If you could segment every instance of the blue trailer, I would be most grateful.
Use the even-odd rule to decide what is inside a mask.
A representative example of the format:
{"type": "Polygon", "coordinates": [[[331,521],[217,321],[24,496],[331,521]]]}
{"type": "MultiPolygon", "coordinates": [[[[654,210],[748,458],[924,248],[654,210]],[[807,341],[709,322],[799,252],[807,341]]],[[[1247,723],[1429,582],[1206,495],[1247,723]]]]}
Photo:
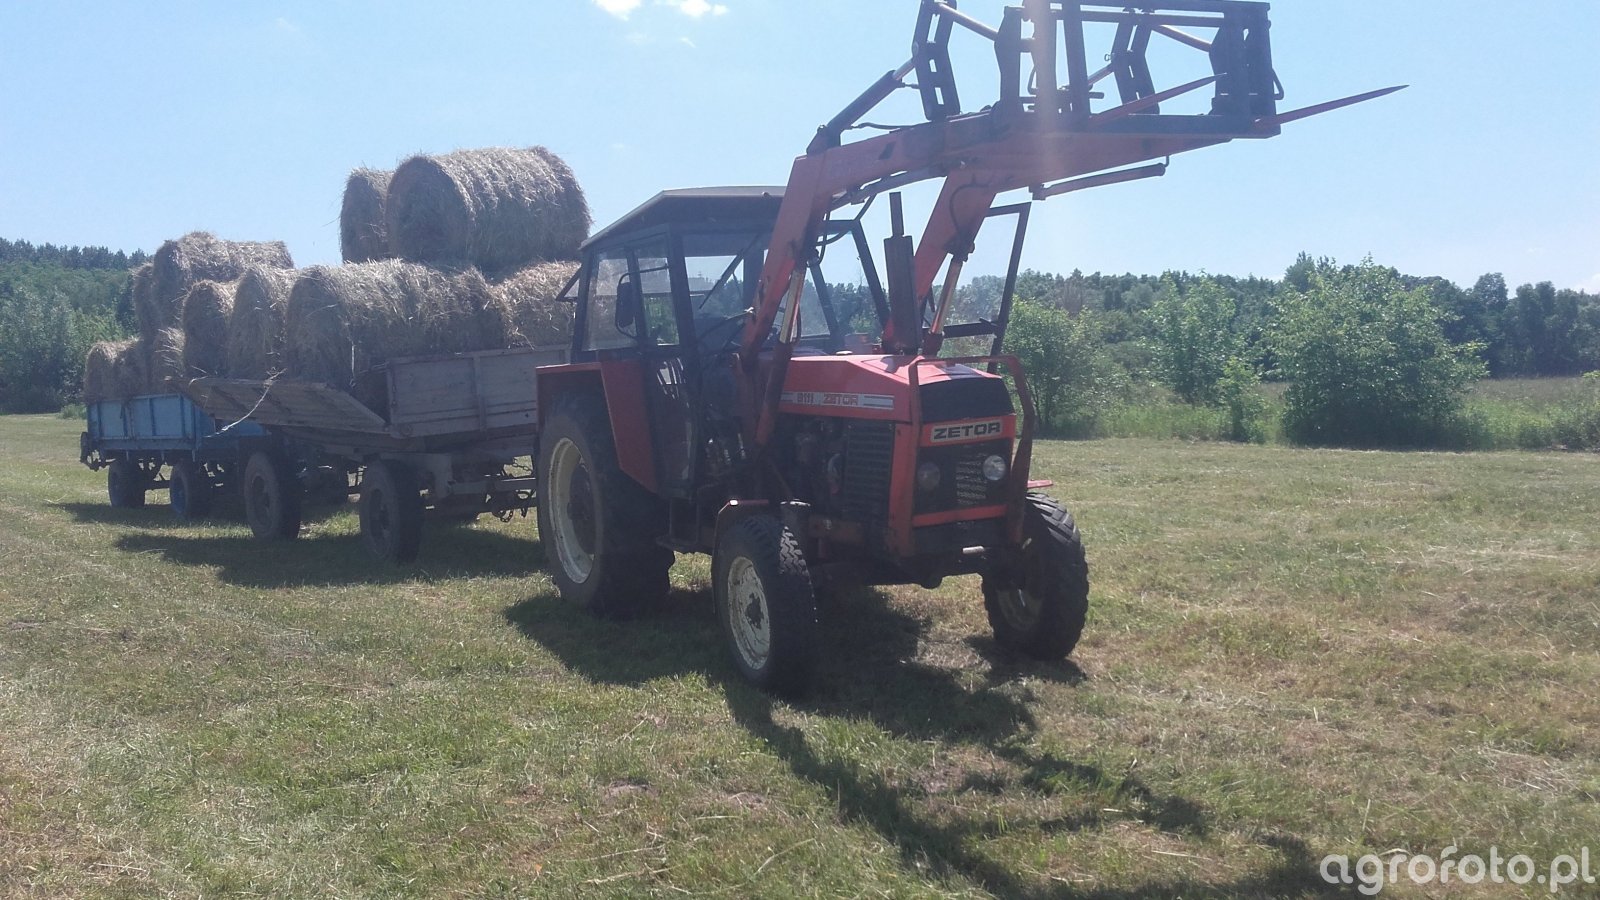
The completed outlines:
{"type": "Polygon", "coordinates": [[[247,459],[256,451],[275,448],[276,441],[261,425],[248,421],[233,423],[221,422],[208,415],[187,397],[176,393],[88,403],[85,429],[80,438],[80,461],[94,470],[108,469],[108,497],[113,508],[136,508],[144,506],[148,490],[168,489],[173,512],[184,522],[205,518],[218,492],[236,483],[247,459]]]}

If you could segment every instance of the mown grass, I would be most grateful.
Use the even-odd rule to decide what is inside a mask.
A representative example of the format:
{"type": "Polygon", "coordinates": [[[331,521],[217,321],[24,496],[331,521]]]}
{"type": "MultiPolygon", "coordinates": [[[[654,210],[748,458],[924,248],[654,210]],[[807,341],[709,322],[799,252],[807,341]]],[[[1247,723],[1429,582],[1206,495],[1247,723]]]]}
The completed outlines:
{"type": "Polygon", "coordinates": [[[561,603],[550,586],[529,521],[431,532],[419,566],[394,571],[364,557],[349,510],[319,519],[294,546],[257,547],[237,522],[178,528],[162,505],[126,514],[104,506],[102,479],[75,465],[76,425],[51,417],[0,417],[0,766],[0,896],[816,896],[1349,897],[1319,881],[1316,862],[1326,853],[1426,851],[1572,853],[1600,833],[1600,656],[1600,473],[1592,456],[1389,454],[1139,441],[1042,444],[1037,466],[1080,515],[1093,563],[1094,611],[1074,665],[1038,665],[1007,657],[989,641],[975,584],[850,594],[827,609],[827,661],[814,697],[791,705],[744,687],[726,660],[709,604],[704,561],[682,560],[667,606],[629,625],[594,622],[561,603]]]}

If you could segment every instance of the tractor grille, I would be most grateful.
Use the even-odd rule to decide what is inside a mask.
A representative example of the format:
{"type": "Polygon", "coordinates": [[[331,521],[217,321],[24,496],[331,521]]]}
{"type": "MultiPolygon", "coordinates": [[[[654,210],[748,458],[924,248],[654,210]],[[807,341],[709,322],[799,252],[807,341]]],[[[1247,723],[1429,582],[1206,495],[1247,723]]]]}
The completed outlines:
{"type": "Polygon", "coordinates": [[[894,447],[894,426],[889,423],[856,422],[847,426],[845,438],[845,458],[841,506],[848,519],[866,524],[881,524],[886,521],[889,509],[894,447]]]}
{"type": "Polygon", "coordinates": [[[981,466],[988,457],[997,455],[1011,462],[1011,447],[1009,439],[941,448],[922,448],[919,453],[918,464],[933,462],[941,466],[942,476],[939,486],[933,491],[916,490],[915,514],[921,514],[969,509],[1002,504],[1006,498],[1006,480],[991,482],[984,477],[981,466]]]}

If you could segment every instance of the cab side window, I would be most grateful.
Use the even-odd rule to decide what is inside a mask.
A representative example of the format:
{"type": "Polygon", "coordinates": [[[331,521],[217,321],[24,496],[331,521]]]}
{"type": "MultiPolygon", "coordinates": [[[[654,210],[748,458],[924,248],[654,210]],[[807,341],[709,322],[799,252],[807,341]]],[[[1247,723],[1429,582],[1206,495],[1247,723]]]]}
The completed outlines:
{"type": "Polygon", "coordinates": [[[636,254],[639,290],[643,319],[638,335],[643,344],[659,346],[676,346],[679,342],[667,242],[662,240],[640,247],[636,254]]]}
{"type": "Polygon", "coordinates": [[[620,248],[603,253],[597,260],[591,279],[583,348],[587,350],[619,349],[633,346],[636,338],[618,327],[618,299],[631,277],[629,256],[625,249],[620,248]]]}

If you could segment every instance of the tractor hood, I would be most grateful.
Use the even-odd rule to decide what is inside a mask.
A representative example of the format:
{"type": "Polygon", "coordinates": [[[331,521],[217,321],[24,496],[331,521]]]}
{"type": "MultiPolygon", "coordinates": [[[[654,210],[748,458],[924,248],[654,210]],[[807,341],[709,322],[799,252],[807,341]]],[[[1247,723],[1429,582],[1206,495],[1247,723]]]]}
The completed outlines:
{"type": "Polygon", "coordinates": [[[780,408],[782,413],[910,422],[912,414],[912,367],[917,362],[916,375],[924,421],[956,421],[968,418],[1012,414],[1013,408],[1004,379],[970,367],[916,357],[882,355],[797,356],[790,362],[780,408]]]}

